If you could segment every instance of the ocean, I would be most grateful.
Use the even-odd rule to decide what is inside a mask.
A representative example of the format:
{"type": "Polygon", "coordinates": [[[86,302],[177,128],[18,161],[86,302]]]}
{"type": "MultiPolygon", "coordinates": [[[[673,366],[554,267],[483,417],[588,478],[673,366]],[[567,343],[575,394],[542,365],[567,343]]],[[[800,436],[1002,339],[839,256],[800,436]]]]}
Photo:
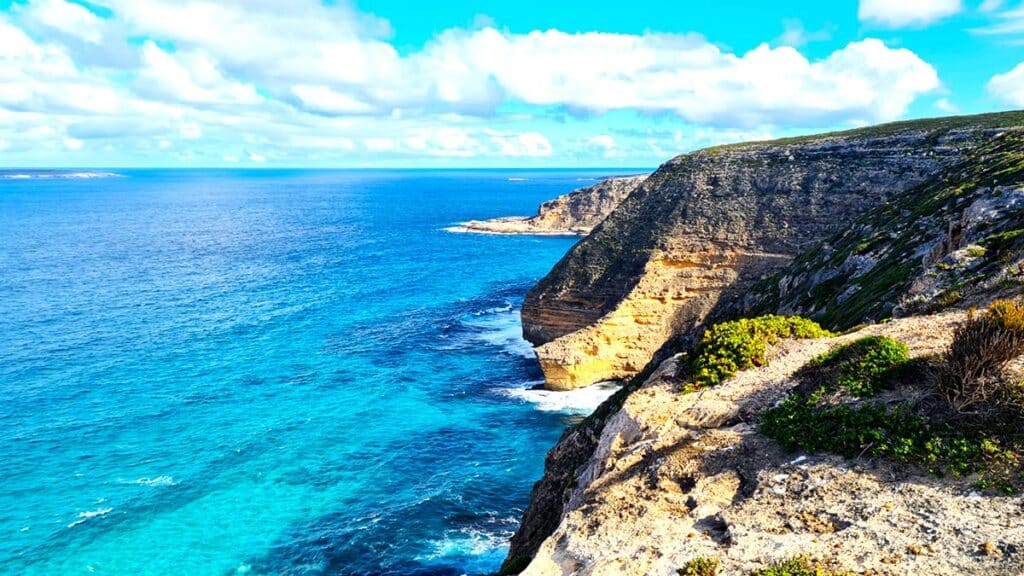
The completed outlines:
{"type": "Polygon", "coordinates": [[[582,171],[315,171],[116,170],[100,172],[0,171],[0,574],[289,574],[476,574],[497,570],[544,460],[564,428],[594,406],[609,390],[554,395],[528,390],[542,379],[529,347],[521,338],[518,309],[526,292],[576,241],[572,238],[458,234],[445,229],[463,220],[535,213],[538,203],[594,181],[600,174],[582,171]]]}

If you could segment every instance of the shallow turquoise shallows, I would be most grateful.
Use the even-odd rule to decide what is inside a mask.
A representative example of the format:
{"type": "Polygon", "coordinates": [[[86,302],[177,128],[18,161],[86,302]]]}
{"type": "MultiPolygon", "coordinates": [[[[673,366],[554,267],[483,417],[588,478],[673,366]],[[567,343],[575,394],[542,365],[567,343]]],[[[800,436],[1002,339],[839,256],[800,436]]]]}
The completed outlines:
{"type": "Polygon", "coordinates": [[[50,173],[1,174],[0,201],[0,574],[474,574],[497,569],[546,453],[572,418],[546,395],[531,403],[526,389],[541,377],[528,347],[519,337],[518,307],[526,291],[568,250],[573,239],[459,234],[444,230],[456,221],[533,212],[539,202],[587,183],[595,174],[572,172],[503,172],[120,171],[117,177],[52,179],[50,173]]]}

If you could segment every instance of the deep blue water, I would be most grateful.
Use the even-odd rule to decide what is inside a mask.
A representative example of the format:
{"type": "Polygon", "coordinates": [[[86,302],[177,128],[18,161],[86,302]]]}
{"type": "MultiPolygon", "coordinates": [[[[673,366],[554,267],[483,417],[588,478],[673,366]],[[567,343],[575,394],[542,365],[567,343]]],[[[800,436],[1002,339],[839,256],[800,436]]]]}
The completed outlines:
{"type": "Polygon", "coordinates": [[[573,416],[526,400],[520,391],[541,376],[519,335],[518,306],[527,290],[571,247],[572,239],[455,234],[443,229],[460,220],[533,212],[539,202],[578,187],[597,174],[577,172],[501,172],[119,171],[120,177],[89,179],[0,179],[0,574],[469,574],[497,569],[548,450],[573,416]]]}

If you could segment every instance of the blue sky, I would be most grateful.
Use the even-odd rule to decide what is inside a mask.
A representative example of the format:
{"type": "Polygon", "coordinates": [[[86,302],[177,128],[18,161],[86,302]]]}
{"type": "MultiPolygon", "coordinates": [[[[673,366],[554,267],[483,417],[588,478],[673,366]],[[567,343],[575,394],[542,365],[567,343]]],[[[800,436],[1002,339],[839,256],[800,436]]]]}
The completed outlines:
{"type": "Polygon", "coordinates": [[[0,166],[17,167],[239,166],[382,167],[636,167],[656,165],[679,153],[719,143],[794,135],[909,118],[1024,108],[1024,3],[1020,0],[858,0],[825,2],[557,2],[534,0],[501,3],[309,0],[0,0],[0,166]]]}

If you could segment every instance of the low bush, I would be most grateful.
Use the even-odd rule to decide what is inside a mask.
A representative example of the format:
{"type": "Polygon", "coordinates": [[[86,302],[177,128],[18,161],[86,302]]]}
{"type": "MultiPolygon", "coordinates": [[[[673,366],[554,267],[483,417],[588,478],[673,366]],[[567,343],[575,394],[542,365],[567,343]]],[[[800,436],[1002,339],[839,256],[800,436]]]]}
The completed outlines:
{"type": "Polygon", "coordinates": [[[720,562],[718,558],[714,557],[698,557],[687,562],[684,567],[677,570],[678,576],[717,576],[720,566],[720,562]]]}
{"type": "Polygon", "coordinates": [[[838,388],[846,390],[855,397],[873,396],[883,389],[890,387],[901,373],[909,360],[909,350],[905,344],[884,336],[869,336],[838,347],[814,359],[798,372],[797,379],[812,386],[828,390],[838,388]]]}
{"type": "Polygon", "coordinates": [[[906,406],[889,407],[880,403],[870,403],[857,406],[842,405],[824,408],[816,407],[804,396],[792,396],[781,405],[768,411],[762,420],[761,429],[764,434],[776,440],[786,449],[835,453],[849,458],[865,456],[890,458],[899,461],[924,465],[937,474],[948,471],[960,477],[988,469],[988,457],[1002,451],[1000,442],[996,439],[962,434],[949,426],[930,423],[926,418],[916,415],[906,406]]]}
{"type": "Polygon", "coordinates": [[[943,371],[939,384],[939,392],[956,413],[982,413],[1003,407],[1019,396],[1019,383],[1006,381],[1004,372],[1009,362],[1024,354],[1024,307],[1009,301],[996,301],[983,313],[972,312],[968,320],[956,329],[951,345],[945,354],[943,371]]]}
{"type": "Polygon", "coordinates": [[[740,370],[766,365],[768,347],[786,338],[802,339],[828,337],[833,335],[814,322],[803,318],[770,315],[751,319],[744,319],[717,324],[706,331],[694,350],[692,365],[692,388],[698,389],[717,385],[731,377],[740,370]]]}
{"type": "Polygon", "coordinates": [[[800,556],[780,562],[774,564],[768,568],[751,571],[748,576],[852,576],[852,572],[837,571],[829,568],[807,557],[800,556]]]}

